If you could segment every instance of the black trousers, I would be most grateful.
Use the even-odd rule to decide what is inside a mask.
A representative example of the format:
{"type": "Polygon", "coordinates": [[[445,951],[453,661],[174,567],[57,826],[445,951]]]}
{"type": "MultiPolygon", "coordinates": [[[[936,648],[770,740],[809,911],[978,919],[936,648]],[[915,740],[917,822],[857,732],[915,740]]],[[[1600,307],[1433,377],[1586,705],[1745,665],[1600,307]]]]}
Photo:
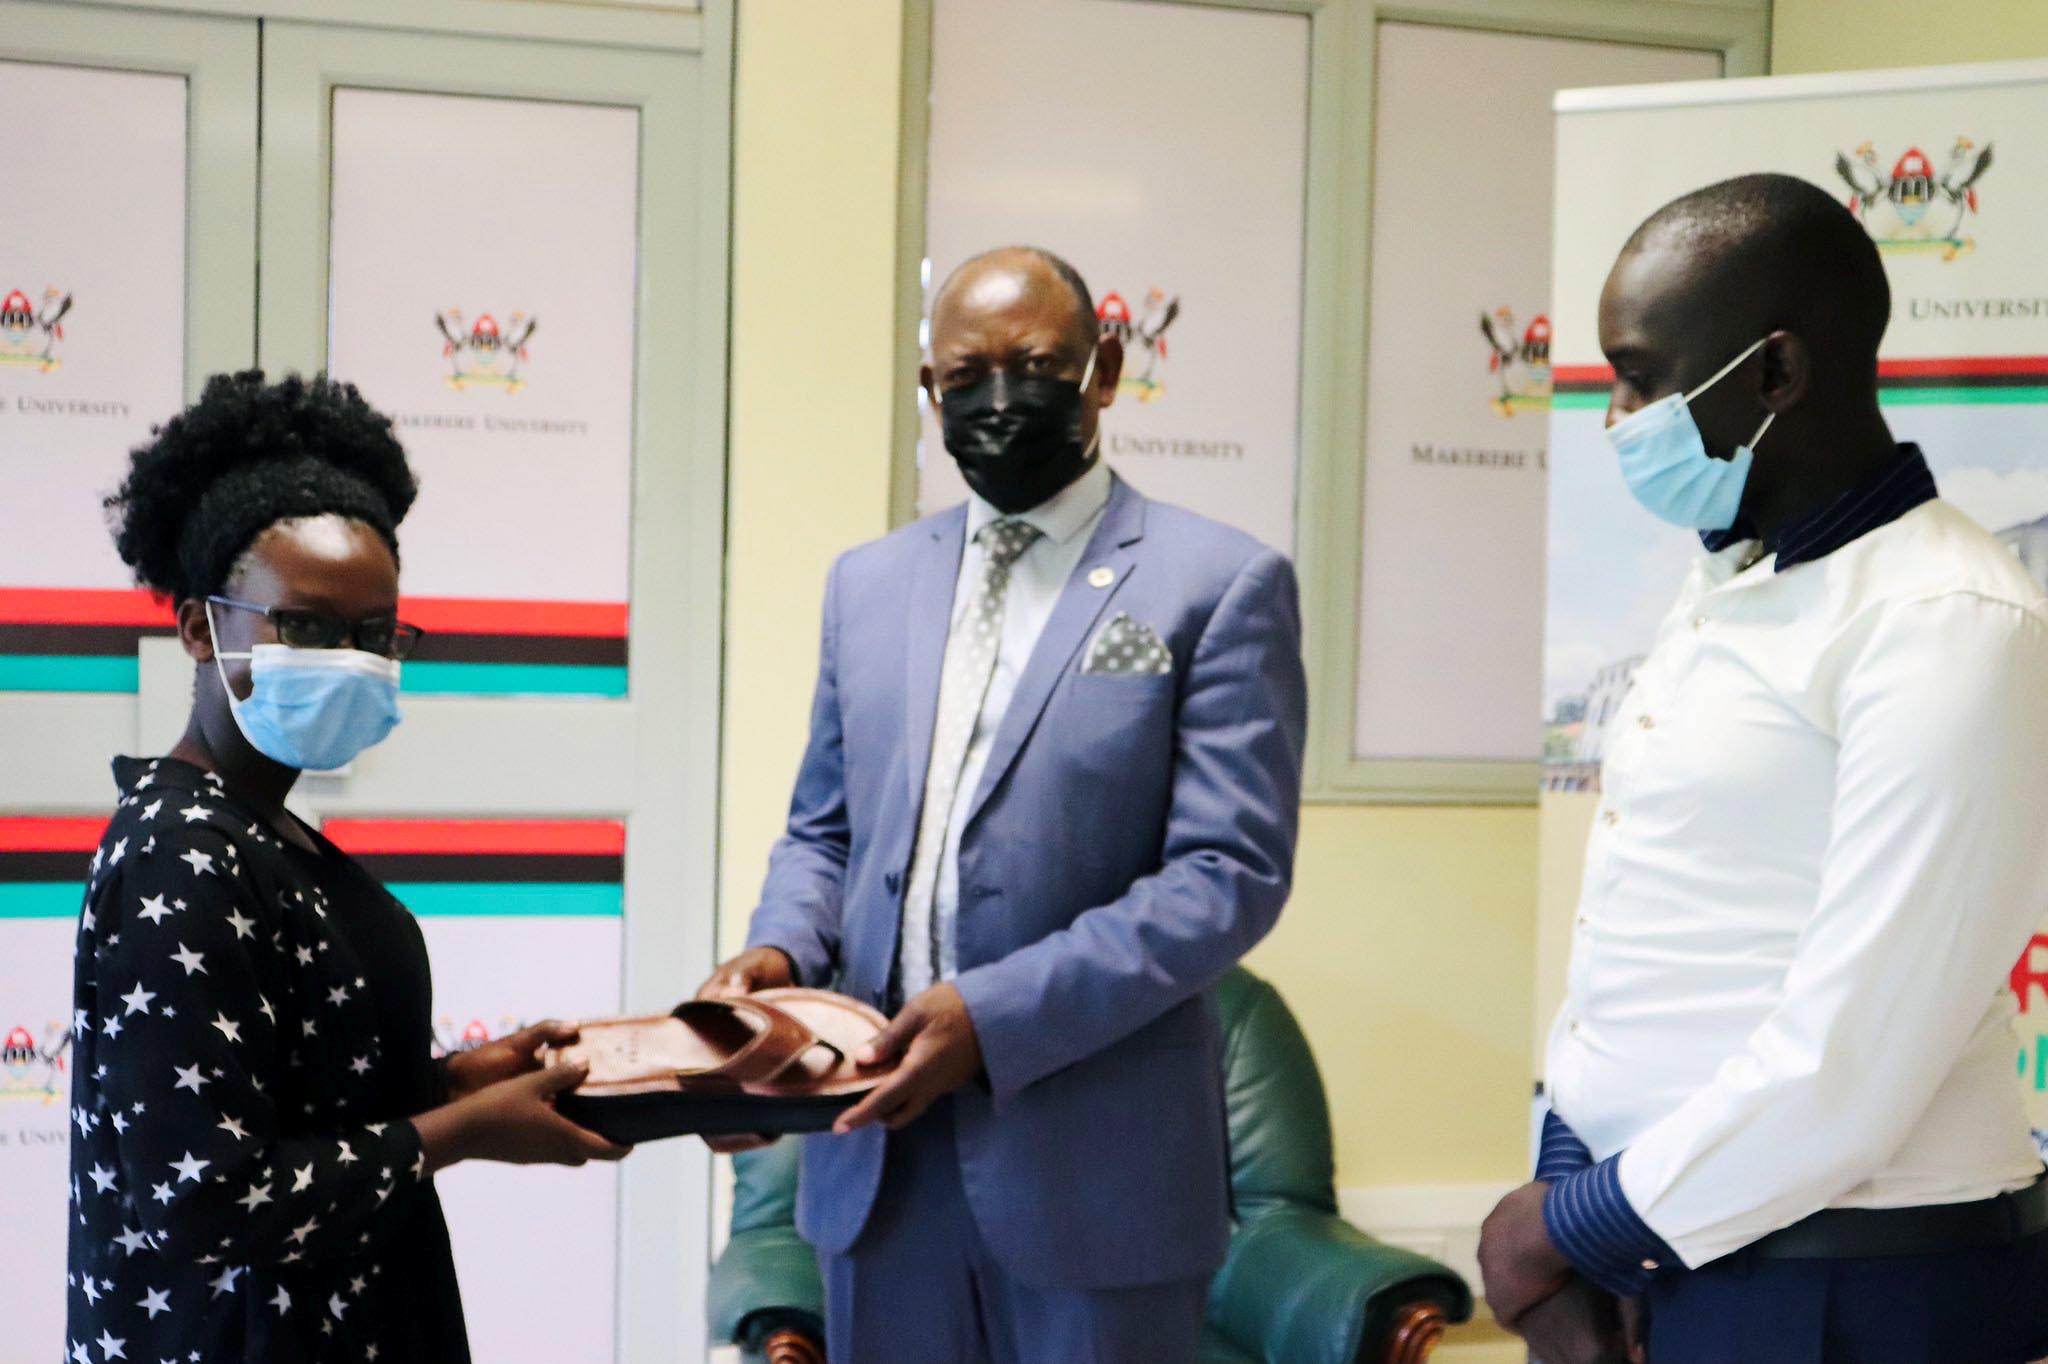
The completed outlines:
{"type": "Polygon", "coordinates": [[[1649,1364],[2024,1364],[2048,1357],[2048,1231],[1999,1249],[1871,1259],[1769,1259],[1742,1251],[1655,1286],[1647,1297],[1649,1364]]]}

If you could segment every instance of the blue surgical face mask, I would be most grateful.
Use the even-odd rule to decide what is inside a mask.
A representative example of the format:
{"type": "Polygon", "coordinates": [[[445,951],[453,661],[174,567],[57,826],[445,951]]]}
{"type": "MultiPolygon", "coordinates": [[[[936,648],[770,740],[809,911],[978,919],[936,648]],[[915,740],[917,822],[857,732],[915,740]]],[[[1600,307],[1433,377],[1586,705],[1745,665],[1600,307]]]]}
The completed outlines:
{"type": "Polygon", "coordinates": [[[1689,393],[1668,395],[1634,412],[1608,428],[1606,435],[1619,456],[1621,472],[1632,493],[1652,515],[1676,525],[1702,531],[1725,531],[1735,524],[1757,445],[1777,415],[1769,412],[1749,442],[1737,447],[1731,459],[1717,459],[1709,454],[1689,405],[1763,346],[1768,338],[1761,338],[1689,393]]]}
{"type": "MultiPolygon", "coordinates": [[[[215,661],[237,727],[255,750],[287,768],[322,771],[340,768],[385,738],[402,718],[398,702],[400,663],[394,659],[354,649],[311,649],[264,643],[244,653],[215,653],[215,661]],[[248,698],[237,697],[222,667],[223,659],[248,659],[251,667],[252,690],[248,698]]],[[[206,610],[212,630],[211,603],[206,610]]]]}

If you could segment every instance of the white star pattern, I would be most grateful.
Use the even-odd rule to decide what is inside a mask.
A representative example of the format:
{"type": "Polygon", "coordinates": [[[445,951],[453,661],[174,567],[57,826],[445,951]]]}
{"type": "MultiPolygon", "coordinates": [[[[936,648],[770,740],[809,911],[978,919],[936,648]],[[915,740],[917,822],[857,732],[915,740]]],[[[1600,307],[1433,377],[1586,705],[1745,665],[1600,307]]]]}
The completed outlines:
{"type": "MultiPolygon", "coordinates": [[[[242,832],[250,813],[188,766],[166,761],[151,794],[138,794],[138,764],[116,772],[128,787],[97,855],[100,863],[78,917],[70,1065],[70,1332],[62,1340],[67,1364],[148,1364],[240,1358],[237,1346],[259,1312],[293,1355],[340,1350],[335,1359],[372,1360],[371,1263],[397,1215],[391,1171],[405,1162],[388,1147],[398,1122],[359,1126],[351,1115],[377,1116],[425,1081],[431,1040],[424,1021],[379,1039],[377,1019],[351,1017],[374,999],[367,980],[423,982],[425,961],[416,933],[393,936],[379,914],[350,911],[383,906],[358,873],[331,877],[333,857],[302,859],[282,840],[242,832]],[[280,1135],[292,1160],[270,1155],[280,1135]]],[[[428,1277],[452,1281],[452,1265],[428,1277]]]]}

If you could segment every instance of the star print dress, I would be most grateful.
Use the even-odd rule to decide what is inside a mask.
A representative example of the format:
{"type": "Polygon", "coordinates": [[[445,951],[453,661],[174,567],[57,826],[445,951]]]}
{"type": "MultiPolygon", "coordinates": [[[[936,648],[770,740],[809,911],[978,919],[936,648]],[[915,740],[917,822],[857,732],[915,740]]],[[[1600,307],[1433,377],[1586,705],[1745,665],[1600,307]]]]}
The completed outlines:
{"type": "Polygon", "coordinates": [[[66,1364],[213,1364],[383,1361],[387,1364],[461,1364],[469,1358],[445,1221],[409,1118],[445,1099],[445,1075],[430,1056],[430,982],[424,942],[413,918],[356,863],[315,833],[316,852],[295,847],[234,800],[213,775],[171,759],[115,762],[121,801],[95,858],[76,942],[66,1364]]]}

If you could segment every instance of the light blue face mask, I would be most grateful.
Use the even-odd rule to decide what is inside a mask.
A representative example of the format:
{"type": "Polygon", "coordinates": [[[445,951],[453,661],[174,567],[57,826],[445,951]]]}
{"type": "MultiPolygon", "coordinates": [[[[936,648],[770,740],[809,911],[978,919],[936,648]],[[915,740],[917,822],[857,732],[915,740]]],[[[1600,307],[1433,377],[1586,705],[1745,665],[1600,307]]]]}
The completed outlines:
{"type": "MultiPolygon", "coordinates": [[[[341,767],[383,740],[402,719],[398,700],[400,669],[398,660],[359,650],[298,648],[264,642],[243,653],[215,653],[215,662],[237,726],[254,749],[281,765],[298,770],[326,771],[341,767]],[[236,697],[222,666],[223,659],[249,659],[253,689],[247,698],[236,697]]],[[[212,630],[212,606],[206,610],[212,630]]]]}
{"type": "Polygon", "coordinates": [[[1736,448],[1732,458],[1724,460],[1710,456],[1689,405],[1758,350],[1768,337],[1752,344],[1702,384],[1685,394],[1671,394],[1639,409],[1607,429],[1607,435],[1619,457],[1622,475],[1634,496],[1654,515],[1672,524],[1702,531],[1724,531],[1734,526],[1757,446],[1777,415],[1770,412],[1749,442],[1736,448]]]}

